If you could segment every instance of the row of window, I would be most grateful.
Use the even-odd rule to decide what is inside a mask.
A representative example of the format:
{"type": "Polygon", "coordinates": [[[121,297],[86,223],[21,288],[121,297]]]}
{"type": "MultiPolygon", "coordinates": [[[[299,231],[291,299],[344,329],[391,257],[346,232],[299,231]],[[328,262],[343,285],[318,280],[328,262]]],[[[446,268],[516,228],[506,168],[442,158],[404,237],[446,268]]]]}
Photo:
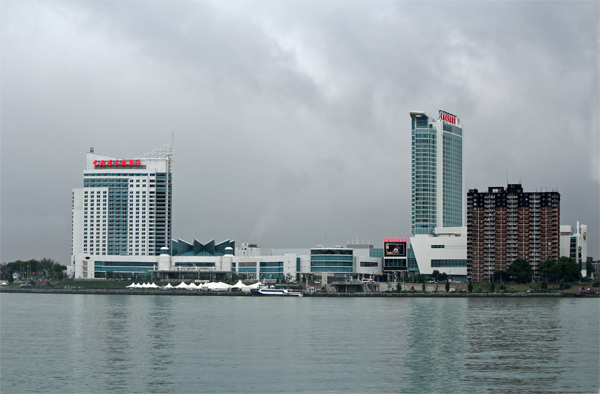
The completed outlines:
{"type": "Polygon", "coordinates": [[[360,263],[360,267],[366,268],[367,267],[377,267],[379,266],[378,262],[361,261],[360,263]]]}
{"type": "Polygon", "coordinates": [[[460,267],[467,267],[467,260],[465,259],[432,259],[431,262],[431,267],[434,268],[442,268],[447,267],[445,268],[460,267]]]}

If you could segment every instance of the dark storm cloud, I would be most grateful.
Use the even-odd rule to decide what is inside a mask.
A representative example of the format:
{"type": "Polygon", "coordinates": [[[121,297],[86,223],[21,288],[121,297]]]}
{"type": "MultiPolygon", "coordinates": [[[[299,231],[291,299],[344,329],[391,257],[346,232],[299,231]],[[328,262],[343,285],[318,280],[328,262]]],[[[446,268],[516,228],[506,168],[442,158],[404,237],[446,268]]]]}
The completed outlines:
{"type": "Polygon", "coordinates": [[[591,255],[598,256],[598,27],[599,5],[592,2],[125,2],[2,2],[1,116],[2,136],[2,261],[44,256],[68,261],[70,234],[70,189],[81,186],[85,152],[93,145],[97,152],[127,157],[140,155],[169,141],[174,132],[174,236],[189,240],[227,239],[255,242],[266,247],[309,247],[318,244],[342,244],[356,235],[377,245],[383,237],[407,237],[410,231],[410,110],[424,110],[435,116],[439,108],[458,114],[465,126],[465,189],[499,185],[522,179],[525,190],[558,189],[562,196],[562,224],[574,224],[578,220],[589,225],[591,255]]]}

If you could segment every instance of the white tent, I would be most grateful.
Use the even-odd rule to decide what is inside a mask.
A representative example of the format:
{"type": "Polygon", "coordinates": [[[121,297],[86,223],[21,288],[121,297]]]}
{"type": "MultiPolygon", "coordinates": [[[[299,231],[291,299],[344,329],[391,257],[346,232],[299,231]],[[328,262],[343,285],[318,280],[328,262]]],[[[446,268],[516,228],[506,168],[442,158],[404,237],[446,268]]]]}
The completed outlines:
{"type": "Polygon", "coordinates": [[[231,286],[222,282],[215,282],[217,283],[211,282],[213,283],[208,283],[207,286],[208,290],[213,291],[228,291],[231,287],[231,286]]]}
{"type": "Polygon", "coordinates": [[[151,288],[158,288],[160,287],[153,282],[152,284],[148,284],[148,286],[146,287],[151,288]]]}
{"type": "Polygon", "coordinates": [[[126,286],[126,288],[136,288],[137,286],[134,281],[131,285],[126,286]]]}
{"type": "Polygon", "coordinates": [[[173,287],[170,282],[165,286],[164,285],[163,289],[168,289],[166,290],[171,289],[173,288],[173,287]]]}
{"type": "Polygon", "coordinates": [[[197,290],[198,288],[197,284],[196,286],[193,282],[191,283],[187,286],[188,291],[189,290],[197,290]]]}
{"type": "Polygon", "coordinates": [[[258,289],[264,287],[264,286],[265,285],[260,282],[259,282],[254,283],[254,284],[242,287],[242,292],[249,293],[251,289],[258,289]]]}
{"type": "Polygon", "coordinates": [[[8,285],[7,282],[4,282],[0,283],[1,286],[7,286],[8,285]]]}
{"type": "Polygon", "coordinates": [[[245,286],[241,280],[238,280],[238,281],[235,285],[231,286],[231,289],[241,289],[245,286]]]}
{"type": "Polygon", "coordinates": [[[184,282],[181,282],[179,285],[175,286],[175,288],[180,289],[186,289],[188,288],[188,284],[187,286],[184,282]]]}

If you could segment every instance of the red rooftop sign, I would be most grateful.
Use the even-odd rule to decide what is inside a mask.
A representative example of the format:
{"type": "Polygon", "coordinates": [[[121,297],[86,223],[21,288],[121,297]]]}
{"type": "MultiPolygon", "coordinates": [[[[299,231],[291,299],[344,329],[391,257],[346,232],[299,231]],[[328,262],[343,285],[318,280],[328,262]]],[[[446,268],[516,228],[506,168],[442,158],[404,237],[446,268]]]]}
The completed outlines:
{"type": "Polygon", "coordinates": [[[131,167],[140,166],[140,159],[133,160],[133,159],[128,160],[122,159],[123,160],[116,159],[114,160],[94,160],[93,165],[96,167],[108,167],[112,166],[119,167],[131,167]]]}
{"type": "Polygon", "coordinates": [[[405,238],[386,238],[385,237],[384,242],[407,242],[407,239],[405,238]]]}
{"type": "Polygon", "coordinates": [[[440,119],[448,123],[455,124],[457,123],[457,117],[448,113],[444,111],[440,110],[440,119]]]}

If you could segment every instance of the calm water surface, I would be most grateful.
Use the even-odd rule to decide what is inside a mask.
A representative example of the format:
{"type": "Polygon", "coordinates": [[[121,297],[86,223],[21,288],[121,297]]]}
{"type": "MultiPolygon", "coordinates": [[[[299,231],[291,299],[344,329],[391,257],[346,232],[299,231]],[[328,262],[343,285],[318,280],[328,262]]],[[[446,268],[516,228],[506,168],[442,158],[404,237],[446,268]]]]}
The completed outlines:
{"type": "Polygon", "coordinates": [[[455,299],[403,298],[273,298],[27,294],[3,293],[0,297],[0,392],[5,393],[200,393],[345,392],[350,393],[599,393],[600,304],[598,299],[495,299],[477,298],[455,299]]]}

